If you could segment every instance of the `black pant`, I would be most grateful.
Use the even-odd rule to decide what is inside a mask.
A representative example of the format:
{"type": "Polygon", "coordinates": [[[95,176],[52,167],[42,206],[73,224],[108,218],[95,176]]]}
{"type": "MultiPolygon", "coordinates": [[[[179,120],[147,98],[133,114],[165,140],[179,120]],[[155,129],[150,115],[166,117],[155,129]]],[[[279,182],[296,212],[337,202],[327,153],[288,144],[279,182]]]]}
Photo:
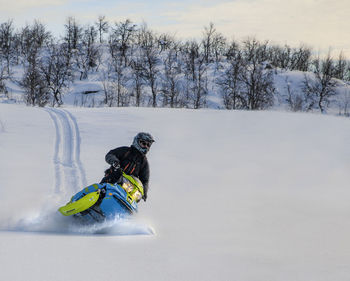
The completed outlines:
{"type": "Polygon", "coordinates": [[[105,175],[102,179],[100,183],[110,183],[114,184],[120,182],[122,176],[122,172],[121,169],[118,169],[116,170],[112,167],[105,171],[105,175]]]}

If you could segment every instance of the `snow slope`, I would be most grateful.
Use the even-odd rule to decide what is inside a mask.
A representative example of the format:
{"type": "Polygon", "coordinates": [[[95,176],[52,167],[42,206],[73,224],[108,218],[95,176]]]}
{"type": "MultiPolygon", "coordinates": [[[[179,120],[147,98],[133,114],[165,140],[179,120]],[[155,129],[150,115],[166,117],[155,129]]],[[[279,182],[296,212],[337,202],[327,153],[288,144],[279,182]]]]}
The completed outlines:
{"type": "Polygon", "coordinates": [[[0,280],[202,280],[238,280],[242,281],[291,280],[348,280],[350,256],[349,195],[350,142],[349,119],[329,116],[272,112],[259,112],[117,108],[80,108],[42,109],[0,104],[0,280]],[[57,207],[69,200],[70,196],[83,185],[99,181],[105,167],[104,154],[117,146],[130,144],[134,135],[141,130],[152,132],[156,140],[148,157],[151,165],[151,181],[148,201],[140,205],[140,212],[131,222],[117,223],[115,232],[107,235],[91,235],[89,230],[76,229],[56,212],[57,207]]]}

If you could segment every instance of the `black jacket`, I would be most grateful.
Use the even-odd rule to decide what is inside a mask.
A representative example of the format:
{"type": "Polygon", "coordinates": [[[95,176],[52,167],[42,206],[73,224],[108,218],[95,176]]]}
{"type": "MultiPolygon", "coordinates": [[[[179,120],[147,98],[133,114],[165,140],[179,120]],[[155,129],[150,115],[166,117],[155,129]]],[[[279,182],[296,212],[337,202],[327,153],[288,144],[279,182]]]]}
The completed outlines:
{"type": "MultiPolygon", "coordinates": [[[[125,147],[119,147],[108,152],[105,157],[107,163],[112,165],[116,157],[119,162],[121,167],[126,174],[132,175],[138,177],[142,183],[144,188],[144,197],[147,198],[148,187],[150,171],[148,161],[145,155],[144,155],[132,146],[128,147],[124,146],[125,147]]],[[[109,182],[108,180],[104,180],[104,182],[109,182]]]]}

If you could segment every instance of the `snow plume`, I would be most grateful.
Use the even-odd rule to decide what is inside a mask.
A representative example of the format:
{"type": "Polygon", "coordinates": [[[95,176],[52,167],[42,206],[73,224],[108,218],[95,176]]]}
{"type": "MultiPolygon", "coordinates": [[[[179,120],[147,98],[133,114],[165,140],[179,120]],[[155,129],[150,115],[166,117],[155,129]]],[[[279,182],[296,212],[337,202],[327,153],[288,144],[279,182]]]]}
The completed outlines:
{"type": "Polygon", "coordinates": [[[73,217],[64,217],[56,210],[44,210],[39,214],[33,214],[19,220],[5,223],[4,222],[0,223],[0,231],[19,232],[26,232],[47,234],[78,235],[94,235],[94,234],[115,236],[126,235],[152,235],[156,233],[153,228],[140,222],[133,218],[126,218],[116,217],[110,220],[94,224],[87,224],[79,223],[77,219],[73,217]]]}

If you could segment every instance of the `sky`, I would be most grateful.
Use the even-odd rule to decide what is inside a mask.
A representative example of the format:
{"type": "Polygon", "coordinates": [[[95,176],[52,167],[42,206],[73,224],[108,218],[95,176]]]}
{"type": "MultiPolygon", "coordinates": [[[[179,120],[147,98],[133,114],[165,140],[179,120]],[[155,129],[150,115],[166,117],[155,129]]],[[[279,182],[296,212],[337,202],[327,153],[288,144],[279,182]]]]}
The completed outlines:
{"type": "Polygon", "coordinates": [[[273,43],[297,47],[303,44],[313,48],[315,52],[326,53],[330,50],[333,56],[337,56],[341,51],[350,59],[350,42],[349,38],[350,22],[348,18],[350,11],[350,1],[346,0],[180,0],[176,1],[162,0],[141,1],[101,0],[18,0],[14,1],[0,0],[0,23],[12,18],[17,28],[27,23],[32,23],[34,19],[38,19],[47,26],[50,31],[57,35],[62,35],[64,23],[69,16],[74,16],[80,24],[94,23],[99,15],[104,15],[109,22],[114,23],[128,18],[138,24],[145,22],[151,29],[160,33],[169,33],[182,40],[201,37],[205,26],[212,22],[218,31],[228,39],[242,40],[248,37],[254,37],[260,40],[268,40],[273,43]]]}

